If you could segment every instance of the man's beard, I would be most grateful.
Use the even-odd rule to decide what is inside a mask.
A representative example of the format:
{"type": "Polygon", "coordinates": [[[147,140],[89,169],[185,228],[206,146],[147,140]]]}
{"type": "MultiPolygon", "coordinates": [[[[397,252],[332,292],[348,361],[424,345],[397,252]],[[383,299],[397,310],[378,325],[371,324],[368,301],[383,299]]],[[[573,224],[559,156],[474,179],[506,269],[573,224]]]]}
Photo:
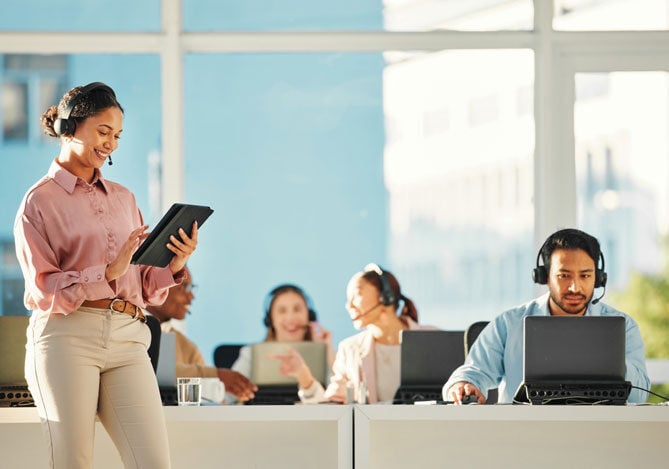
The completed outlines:
{"type": "MultiPolygon", "coordinates": [[[[585,302],[583,307],[581,307],[578,311],[574,311],[573,308],[568,308],[565,304],[561,299],[556,297],[551,291],[550,293],[550,297],[553,303],[563,312],[571,316],[579,315],[587,310],[588,305],[592,299],[594,292],[590,296],[585,302]]],[[[584,298],[584,295],[578,295],[584,298]]]]}

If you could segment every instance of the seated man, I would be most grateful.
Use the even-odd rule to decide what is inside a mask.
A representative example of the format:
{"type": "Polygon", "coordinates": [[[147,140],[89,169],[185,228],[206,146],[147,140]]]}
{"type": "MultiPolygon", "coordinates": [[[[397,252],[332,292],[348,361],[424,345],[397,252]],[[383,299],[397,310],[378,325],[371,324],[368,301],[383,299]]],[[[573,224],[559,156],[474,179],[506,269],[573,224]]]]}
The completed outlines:
{"type": "Polygon", "coordinates": [[[170,288],[167,300],[160,306],[148,306],[146,310],[160,321],[163,332],[175,333],[176,339],[177,368],[176,373],[178,377],[217,377],[224,383],[226,391],[241,401],[252,399],[257,388],[253,383],[240,373],[228,369],[206,366],[204,358],[195,344],[174,328],[170,322],[171,319],[183,320],[189,311],[191,302],[194,298],[192,281],[190,271],[186,268],[183,283],[170,288]]]}
{"type": "MultiPolygon", "coordinates": [[[[649,389],[650,384],[645,365],[645,349],[636,323],[631,317],[599,301],[601,296],[593,301],[594,289],[606,285],[604,262],[597,239],[584,232],[574,229],[564,229],[550,235],[541,247],[533,274],[536,283],[548,285],[548,293],[525,304],[505,312],[489,323],[474,343],[464,364],[455,370],[443,388],[443,399],[461,404],[465,397],[474,395],[478,403],[485,403],[488,389],[499,387],[499,403],[510,403],[523,378],[523,317],[533,315],[592,316],[624,316],[626,321],[626,380],[638,388],[649,389]],[[539,266],[539,258],[544,262],[539,266]]],[[[647,392],[632,388],[627,402],[642,403],[647,399],[647,392]]]]}

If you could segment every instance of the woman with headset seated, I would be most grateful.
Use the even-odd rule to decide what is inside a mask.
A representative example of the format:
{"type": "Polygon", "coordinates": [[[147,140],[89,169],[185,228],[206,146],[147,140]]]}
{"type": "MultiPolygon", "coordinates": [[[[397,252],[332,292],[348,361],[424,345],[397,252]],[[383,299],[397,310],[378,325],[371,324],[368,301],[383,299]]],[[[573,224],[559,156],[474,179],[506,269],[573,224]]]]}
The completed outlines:
{"type": "MultiPolygon", "coordinates": [[[[331,366],[334,359],[334,352],[331,333],[320,325],[310,299],[303,289],[293,284],[281,284],[270,291],[266,297],[265,302],[263,323],[267,328],[266,341],[289,342],[313,341],[327,344],[327,351],[328,365],[331,366]]],[[[240,354],[231,369],[250,378],[252,369],[251,346],[245,346],[240,349],[240,354]]]]}
{"type": "Polygon", "coordinates": [[[298,354],[290,352],[276,357],[282,361],[281,369],[283,373],[293,376],[298,380],[300,389],[298,393],[303,403],[313,403],[328,401],[345,403],[353,400],[364,403],[391,402],[400,384],[400,331],[408,329],[429,329],[418,325],[417,311],[413,302],[401,293],[400,285],[394,275],[375,264],[369,264],[364,270],[353,275],[348,284],[346,306],[354,326],[360,333],[345,339],[340,343],[332,369],[332,376],[327,389],[314,379],[308,367],[298,354]]]}

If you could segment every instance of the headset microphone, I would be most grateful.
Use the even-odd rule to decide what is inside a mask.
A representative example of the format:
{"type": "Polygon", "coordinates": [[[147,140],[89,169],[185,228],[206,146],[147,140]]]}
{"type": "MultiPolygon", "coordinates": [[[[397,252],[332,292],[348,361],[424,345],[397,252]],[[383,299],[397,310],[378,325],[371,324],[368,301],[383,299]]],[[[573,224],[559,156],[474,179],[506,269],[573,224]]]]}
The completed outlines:
{"type": "Polygon", "coordinates": [[[378,302],[377,304],[360,314],[353,318],[354,321],[366,315],[383,304],[383,302],[378,302]]]}
{"type": "Polygon", "coordinates": [[[593,305],[595,305],[604,297],[606,290],[606,286],[604,285],[602,294],[597,298],[591,301],[592,306],[593,305]]]}
{"type": "Polygon", "coordinates": [[[110,154],[108,158],[108,164],[109,166],[113,165],[111,154],[110,154]]]}

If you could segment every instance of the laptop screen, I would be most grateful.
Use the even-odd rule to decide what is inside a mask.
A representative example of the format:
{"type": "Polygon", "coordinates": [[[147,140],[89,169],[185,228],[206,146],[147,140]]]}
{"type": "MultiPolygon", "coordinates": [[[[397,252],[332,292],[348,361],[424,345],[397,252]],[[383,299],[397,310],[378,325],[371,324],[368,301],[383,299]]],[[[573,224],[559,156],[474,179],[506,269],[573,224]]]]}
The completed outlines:
{"type": "Polygon", "coordinates": [[[268,385],[296,385],[295,378],[281,374],[280,369],[280,360],[268,358],[268,355],[277,354],[285,354],[288,346],[294,348],[302,357],[309,368],[315,380],[325,385],[328,373],[327,354],[326,344],[322,343],[304,341],[306,342],[259,342],[251,345],[252,358],[251,379],[257,386],[268,385]]]}
{"type": "Polygon", "coordinates": [[[176,334],[168,332],[163,332],[160,337],[159,355],[159,359],[157,364],[156,375],[159,387],[176,387],[176,334]]]}
{"type": "Polygon", "coordinates": [[[624,381],[626,368],[625,361],[625,345],[626,337],[624,317],[614,316],[601,317],[597,316],[570,317],[556,316],[529,316],[524,318],[524,379],[526,383],[545,381],[587,381],[591,382],[624,381]]]}
{"type": "Polygon", "coordinates": [[[436,385],[443,386],[455,369],[464,363],[464,331],[422,330],[404,330],[401,334],[401,382],[400,387],[418,385],[436,385]]]}
{"type": "Polygon", "coordinates": [[[24,369],[27,337],[26,332],[30,317],[28,316],[0,316],[0,385],[23,386],[27,386],[25,378],[24,369]]]}

